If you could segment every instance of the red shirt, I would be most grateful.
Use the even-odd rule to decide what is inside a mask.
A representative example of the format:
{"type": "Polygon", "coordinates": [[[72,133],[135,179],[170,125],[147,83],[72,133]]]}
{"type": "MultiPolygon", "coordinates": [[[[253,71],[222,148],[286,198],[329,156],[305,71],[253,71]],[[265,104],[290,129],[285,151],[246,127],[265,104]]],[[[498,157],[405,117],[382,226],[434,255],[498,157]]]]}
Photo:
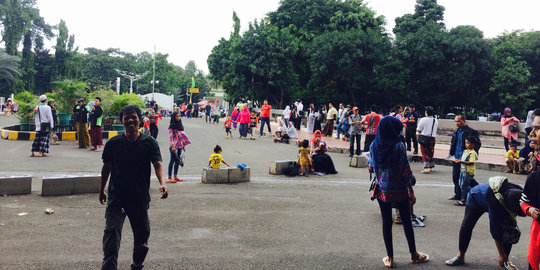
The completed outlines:
{"type": "Polygon", "coordinates": [[[226,120],[224,125],[226,129],[227,128],[231,128],[232,124],[233,121],[229,119],[230,120],[226,120]]]}
{"type": "Polygon", "coordinates": [[[271,106],[269,105],[263,105],[261,108],[261,117],[270,117],[271,106]]]}
{"type": "Polygon", "coordinates": [[[372,112],[368,114],[364,118],[367,123],[367,127],[366,134],[369,135],[376,135],[378,125],[380,121],[381,117],[381,115],[374,112],[372,112]]]}

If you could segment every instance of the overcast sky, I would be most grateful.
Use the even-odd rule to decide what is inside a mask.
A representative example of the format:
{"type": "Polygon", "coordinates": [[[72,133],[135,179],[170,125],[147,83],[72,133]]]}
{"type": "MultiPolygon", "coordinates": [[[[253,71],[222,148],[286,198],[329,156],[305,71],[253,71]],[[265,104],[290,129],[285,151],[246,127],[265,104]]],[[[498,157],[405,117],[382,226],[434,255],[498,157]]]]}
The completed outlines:
{"type": "MultiPolygon", "coordinates": [[[[177,65],[184,67],[189,60],[195,60],[198,68],[208,73],[206,61],[212,49],[222,37],[228,38],[232,28],[232,11],[236,11],[241,20],[243,32],[250,22],[264,17],[266,13],[276,10],[279,5],[279,0],[198,0],[194,1],[178,0],[57,0],[38,0],[38,7],[48,24],[57,25],[61,19],[65,20],[70,33],[75,35],[75,43],[81,50],[88,47],[95,47],[100,49],[119,48],[123,51],[134,53],[145,51],[152,52],[155,44],[157,52],[169,54],[169,61],[177,65]]],[[[505,31],[520,29],[540,31],[540,20],[538,16],[540,0],[516,0],[512,1],[494,0],[440,0],[437,2],[445,7],[445,23],[449,29],[459,25],[473,25],[484,32],[485,37],[494,37],[505,31]]],[[[393,28],[395,18],[414,11],[415,0],[372,0],[364,2],[378,14],[386,16],[388,32],[393,28]]],[[[49,43],[54,44],[54,40],[49,43]]]]}

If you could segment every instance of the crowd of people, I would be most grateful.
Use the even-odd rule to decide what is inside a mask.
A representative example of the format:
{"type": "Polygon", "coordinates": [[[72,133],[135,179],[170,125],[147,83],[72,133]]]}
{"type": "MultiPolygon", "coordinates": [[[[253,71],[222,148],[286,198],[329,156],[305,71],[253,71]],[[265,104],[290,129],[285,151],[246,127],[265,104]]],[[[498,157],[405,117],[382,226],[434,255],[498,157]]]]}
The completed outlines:
{"type": "MultiPolygon", "coordinates": [[[[420,147],[424,169],[420,173],[430,174],[434,167],[434,150],[439,122],[432,107],[426,106],[424,118],[419,116],[413,104],[403,107],[397,106],[385,116],[379,113],[376,105],[371,105],[369,113],[361,116],[358,108],[342,104],[336,109],[331,103],[318,109],[311,103],[307,111],[307,131],[313,134],[313,139],[297,141],[304,111],[301,100],[297,100],[293,106],[287,106],[278,120],[278,129],[275,133],[274,142],[290,143],[292,139],[298,142],[297,163],[300,167],[299,174],[307,176],[312,173],[337,174],[332,158],[328,154],[324,137],[332,138],[336,124],[336,137],[350,142],[349,156],[369,152],[368,170],[375,175],[371,187],[371,199],[378,201],[382,222],[382,233],[387,255],[383,260],[384,265],[391,268],[395,266],[392,237],[392,226],[398,219],[392,219],[392,207],[397,209],[409,248],[411,263],[422,263],[429,260],[429,255],[417,250],[413,228],[418,219],[413,210],[416,199],[413,188],[416,182],[407,157],[407,151],[417,154],[420,147]],[[363,152],[359,141],[365,133],[363,152]]],[[[505,177],[491,177],[487,183],[479,183],[475,180],[476,166],[482,145],[479,132],[468,126],[466,116],[459,114],[454,117],[455,128],[452,134],[448,159],[452,166],[453,195],[447,199],[455,201],[455,206],[464,206],[464,215],[460,229],[457,255],[445,262],[450,266],[463,265],[474,227],[484,213],[489,213],[490,232],[498,251],[498,263],[506,269],[518,269],[510,260],[511,247],[519,241],[520,235],[516,220],[519,215],[532,217],[528,259],[530,269],[539,270],[540,254],[540,173],[536,170],[540,157],[540,109],[528,113],[527,139],[522,149],[518,151],[518,120],[507,107],[501,119],[502,134],[507,152],[505,158],[509,172],[529,174],[524,187],[512,183],[505,177]]],[[[163,198],[167,197],[168,192],[161,174],[161,156],[157,142],[159,120],[163,118],[156,102],[150,102],[143,116],[138,107],[128,106],[122,109],[120,119],[126,130],[124,135],[109,139],[104,149],[100,201],[107,204],[103,265],[116,265],[123,218],[127,215],[131,221],[135,239],[134,266],[142,266],[148,247],[149,230],[147,213],[149,200],[148,185],[138,185],[134,194],[125,194],[126,184],[133,181],[125,177],[141,178],[143,183],[149,182],[150,172],[145,164],[153,164],[163,198]],[[129,161],[119,161],[118,155],[130,156],[129,161]],[[142,168],[132,171],[133,162],[140,164],[142,168]],[[103,191],[110,175],[109,192],[103,191]],[[137,155],[136,149],[150,155],[137,155]]],[[[216,104],[209,103],[204,107],[183,104],[173,110],[168,128],[170,159],[166,183],[182,182],[177,170],[185,164],[186,147],[191,143],[184,131],[182,118],[205,117],[207,122],[219,123],[219,118],[225,117],[224,127],[227,139],[233,137],[232,131],[238,129],[239,138],[255,140],[256,131],[263,137],[265,124],[271,135],[271,106],[265,101],[258,112],[242,101],[235,105],[230,115],[216,104]]],[[[96,97],[89,105],[84,98],[78,99],[73,108],[73,120],[75,121],[79,148],[101,151],[103,145],[102,138],[103,111],[100,98],[96,97]]],[[[43,94],[35,111],[36,134],[32,145],[31,156],[46,156],[55,126],[59,123],[53,103],[43,94]]],[[[216,145],[207,165],[213,169],[219,169],[224,162],[221,146],[216,145]]]]}

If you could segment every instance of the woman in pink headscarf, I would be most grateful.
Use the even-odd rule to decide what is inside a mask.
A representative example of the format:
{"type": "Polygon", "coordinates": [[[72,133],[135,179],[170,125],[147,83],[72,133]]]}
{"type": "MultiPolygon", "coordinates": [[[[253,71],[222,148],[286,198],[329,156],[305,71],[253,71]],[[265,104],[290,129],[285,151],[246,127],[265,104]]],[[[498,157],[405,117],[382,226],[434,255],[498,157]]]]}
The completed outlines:
{"type": "Polygon", "coordinates": [[[244,106],[240,113],[239,114],[237,122],[241,123],[240,124],[239,130],[240,134],[240,138],[245,137],[243,138],[247,138],[248,125],[250,122],[250,115],[247,106],[244,106]]]}
{"type": "Polygon", "coordinates": [[[504,144],[507,152],[509,149],[509,141],[511,141],[511,144],[516,144],[518,137],[519,125],[520,121],[517,117],[513,116],[513,115],[510,108],[505,108],[503,117],[501,115],[502,136],[504,139],[504,144]]]}
{"type": "Polygon", "coordinates": [[[239,112],[237,107],[234,107],[234,108],[231,114],[231,118],[233,121],[233,128],[236,129],[237,127],[237,122],[236,122],[238,118],[239,112]]]}

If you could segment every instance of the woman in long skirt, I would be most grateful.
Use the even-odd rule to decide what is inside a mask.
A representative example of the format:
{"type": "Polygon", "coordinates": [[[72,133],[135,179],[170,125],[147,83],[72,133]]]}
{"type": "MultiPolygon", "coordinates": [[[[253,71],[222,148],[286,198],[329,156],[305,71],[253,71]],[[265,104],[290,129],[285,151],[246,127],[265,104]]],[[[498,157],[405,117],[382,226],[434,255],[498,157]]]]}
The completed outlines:
{"type": "Polygon", "coordinates": [[[236,131],[237,127],[237,121],[239,114],[238,108],[236,107],[235,106],[231,114],[231,118],[233,121],[233,127],[236,131]]]}
{"type": "Polygon", "coordinates": [[[310,104],[308,115],[307,127],[308,133],[313,134],[314,130],[315,121],[316,117],[316,112],[314,104],[310,104]]]}

